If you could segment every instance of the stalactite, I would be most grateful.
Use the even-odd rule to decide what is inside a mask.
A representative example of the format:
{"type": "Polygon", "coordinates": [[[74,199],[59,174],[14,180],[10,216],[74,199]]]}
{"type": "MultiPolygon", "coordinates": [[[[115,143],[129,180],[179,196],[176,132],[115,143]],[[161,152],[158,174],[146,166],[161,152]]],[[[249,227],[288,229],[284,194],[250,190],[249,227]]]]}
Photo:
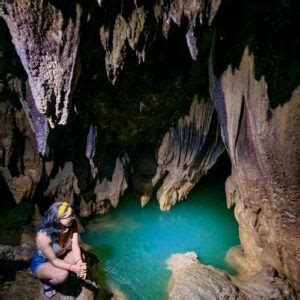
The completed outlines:
{"type": "Polygon", "coordinates": [[[87,138],[85,155],[89,161],[90,162],[92,178],[93,176],[94,180],[98,172],[98,169],[95,164],[93,158],[94,160],[96,150],[97,132],[97,127],[92,124],[90,124],[89,130],[87,138]]]}
{"type": "Polygon", "coordinates": [[[191,106],[189,114],[178,120],[177,125],[166,133],[158,149],[156,156],[156,162],[157,166],[156,173],[148,182],[142,182],[138,175],[134,180],[134,187],[141,200],[142,205],[145,205],[149,200],[154,190],[157,189],[157,198],[160,204],[160,210],[168,210],[178,201],[183,200],[199,180],[214,164],[223,151],[224,147],[219,135],[218,124],[212,122],[212,117],[214,110],[212,101],[203,99],[199,101],[197,95],[191,106]]]}
{"type": "Polygon", "coordinates": [[[23,80],[19,78],[12,77],[9,82],[10,87],[13,92],[17,94],[17,95],[24,111],[32,131],[33,131],[35,138],[38,152],[43,155],[45,154],[47,146],[47,140],[49,132],[49,128],[47,118],[38,111],[35,104],[28,81],[27,80],[23,89],[23,80]]]}
{"type": "Polygon", "coordinates": [[[217,125],[210,122],[213,114],[214,108],[211,102],[203,100],[199,101],[196,96],[190,110],[189,115],[182,118],[178,121],[177,126],[168,133],[158,151],[158,167],[161,173],[159,177],[164,178],[162,183],[157,192],[157,196],[161,210],[167,210],[178,201],[184,199],[190,191],[203,175],[205,175],[224,150],[223,145],[220,139],[217,125]],[[163,144],[167,139],[167,146],[163,144]]]}
{"type": "MultiPolygon", "coordinates": [[[[9,100],[0,103],[0,172],[16,202],[19,203],[23,200],[30,199],[34,194],[42,176],[43,166],[42,158],[38,155],[38,146],[32,124],[27,116],[26,105],[23,109],[18,108],[18,105],[14,106],[9,100]]],[[[7,89],[11,98],[18,97],[22,100],[21,104],[28,103],[27,99],[23,94],[22,79],[8,74],[6,90],[7,89]]]]}
{"type": "Polygon", "coordinates": [[[147,20],[147,14],[142,5],[141,7],[136,7],[132,12],[128,20],[126,20],[120,13],[116,18],[112,29],[108,28],[103,25],[100,29],[100,36],[102,44],[106,52],[105,61],[107,75],[113,84],[116,82],[119,72],[123,69],[124,61],[127,49],[127,42],[133,51],[134,50],[139,63],[145,61],[145,51],[147,43],[147,37],[148,35],[145,24],[147,20]],[[143,36],[143,42],[142,46],[139,44],[143,36]]]}
{"type": "MultiPolygon", "coordinates": [[[[156,13],[157,19],[162,18],[162,29],[163,33],[166,38],[168,37],[168,33],[172,22],[178,26],[181,26],[183,16],[186,17],[188,21],[188,24],[186,34],[186,40],[192,59],[196,60],[198,58],[198,54],[197,37],[195,33],[196,24],[199,20],[199,24],[203,24],[203,19],[207,16],[209,25],[211,24],[218,10],[222,0],[206,0],[196,1],[176,0],[172,0],[169,5],[163,2],[159,10],[164,12],[156,13]]],[[[158,9],[156,6],[156,12],[158,9]]]]}
{"type": "Polygon", "coordinates": [[[63,124],[67,123],[69,105],[71,84],[79,40],[80,21],[82,12],[80,5],[71,1],[65,6],[49,1],[25,1],[18,0],[10,2],[6,1],[3,5],[1,11],[1,15],[5,20],[11,34],[13,43],[20,58],[28,77],[29,82],[37,110],[42,114],[47,116],[52,127],[58,124],[63,124]]]}
{"type": "Polygon", "coordinates": [[[96,195],[96,199],[92,206],[92,211],[97,214],[101,214],[105,213],[112,207],[116,207],[118,203],[120,198],[124,193],[128,186],[127,178],[125,168],[128,163],[128,158],[129,157],[125,156],[121,158],[119,156],[116,160],[115,168],[112,175],[111,179],[106,178],[106,177],[101,180],[97,180],[94,191],[96,195]]]}
{"type": "Polygon", "coordinates": [[[51,196],[55,199],[61,201],[65,201],[73,205],[74,201],[74,195],[80,195],[80,189],[78,185],[78,179],[73,169],[73,162],[66,162],[62,168],[60,167],[57,173],[54,177],[50,179],[49,185],[44,193],[45,196],[51,196]]]}

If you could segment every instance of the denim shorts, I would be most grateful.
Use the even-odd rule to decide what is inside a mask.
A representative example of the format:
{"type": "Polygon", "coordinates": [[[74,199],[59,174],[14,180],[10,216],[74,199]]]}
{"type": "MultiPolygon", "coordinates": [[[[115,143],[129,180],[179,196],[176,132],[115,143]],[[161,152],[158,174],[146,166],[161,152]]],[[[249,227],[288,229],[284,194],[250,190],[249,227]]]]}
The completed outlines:
{"type": "Polygon", "coordinates": [[[44,263],[48,262],[48,260],[45,256],[41,255],[37,249],[36,249],[31,259],[30,264],[30,268],[33,274],[35,275],[36,271],[37,271],[38,267],[44,263]]]}

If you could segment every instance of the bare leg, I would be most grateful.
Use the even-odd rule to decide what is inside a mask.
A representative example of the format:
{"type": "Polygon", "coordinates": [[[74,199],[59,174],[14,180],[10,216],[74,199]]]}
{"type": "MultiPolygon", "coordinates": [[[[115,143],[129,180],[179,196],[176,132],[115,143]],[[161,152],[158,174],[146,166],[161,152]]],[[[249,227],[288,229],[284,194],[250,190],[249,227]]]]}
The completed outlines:
{"type": "Polygon", "coordinates": [[[54,285],[56,285],[64,282],[67,278],[69,274],[69,271],[54,267],[50,262],[45,262],[47,263],[43,263],[37,270],[36,275],[39,279],[44,280],[49,280],[50,283],[54,285]]]}
{"type": "MultiPolygon", "coordinates": [[[[50,262],[46,262],[41,265],[38,269],[36,273],[36,275],[39,279],[44,280],[49,280],[50,283],[56,285],[64,282],[67,278],[69,274],[70,273],[66,270],[54,267],[50,262]]],[[[66,262],[70,264],[75,264],[75,259],[73,255],[72,251],[71,251],[67,253],[63,259],[66,262]]]]}

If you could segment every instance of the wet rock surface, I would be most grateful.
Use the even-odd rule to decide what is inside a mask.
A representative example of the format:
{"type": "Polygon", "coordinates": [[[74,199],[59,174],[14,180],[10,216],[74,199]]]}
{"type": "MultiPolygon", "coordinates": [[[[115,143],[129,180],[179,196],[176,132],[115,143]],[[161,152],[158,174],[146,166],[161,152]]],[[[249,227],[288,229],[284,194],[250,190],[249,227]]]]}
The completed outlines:
{"type": "Polygon", "coordinates": [[[168,288],[168,298],[173,299],[239,299],[240,297],[239,291],[230,281],[229,277],[224,273],[210,266],[203,266],[197,259],[197,255],[193,252],[188,252],[184,254],[173,254],[167,263],[169,268],[172,272],[172,276],[168,288]]]}
{"type": "Polygon", "coordinates": [[[296,294],[292,287],[290,282],[285,279],[280,277],[273,268],[269,266],[265,268],[245,282],[229,275],[211,266],[201,264],[197,259],[196,253],[192,252],[188,252],[184,254],[174,254],[167,260],[168,268],[173,272],[168,287],[168,299],[296,299],[296,294]]]}

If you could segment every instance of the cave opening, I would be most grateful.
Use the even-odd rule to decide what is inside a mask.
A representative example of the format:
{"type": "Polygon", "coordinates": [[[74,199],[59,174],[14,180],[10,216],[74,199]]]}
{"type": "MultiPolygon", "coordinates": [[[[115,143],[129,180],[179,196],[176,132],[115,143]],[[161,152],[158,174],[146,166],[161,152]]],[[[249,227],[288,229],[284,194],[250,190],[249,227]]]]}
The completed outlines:
{"type": "MultiPolygon", "coordinates": [[[[78,80],[78,94],[73,95],[80,118],[84,118],[98,127],[99,144],[98,157],[102,171],[108,180],[112,180],[115,167],[117,153],[123,152],[129,154],[130,160],[127,167],[129,171],[128,187],[115,208],[111,208],[107,213],[84,221],[86,232],[82,235],[83,241],[92,247],[93,251],[99,258],[97,273],[101,281],[106,282],[115,295],[132,299],[165,299],[167,295],[167,286],[170,275],[165,261],[174,253],[195,252],[201,261],[235,274],[234,270],[226,261],[225,256],[230,247],[239,244],[237,223],[233,214],[233,209],[227,210],[224,188],[225,179],[230,175],[231,164],[227,153],[222,151],[217,161],[194,187],[191,193],[182,201],[166,212],[161,212],[155,195],[159,189],[159,185],[172,171],[163,175],[155,186],[151,187],[151,198],[140,204],[142,196],[157,173],[157,141],[162,141],[167,130],[176,130],[178,119],[188,114],[195,94],[208,99],[208,61],[212,31],[206,31],[200,49],[203,60],[192,60],[186,44],[183,25],[182,29],[176,26],[171,27],[167,41],[160,32],[149,49],[146,61],[139,65],[132,53],[128,54],[124,68],[114,86],[107,82],[105,69],[103,63],[105,52],[99,57],[99,51],[90,51],[91,55],[86,55],[86,47],[92,49],[99,46],[89,35],[84,35],[88,40],[84,40],[81,59],[83,77],[78,80]],[[99,80],[103,83],[100,91],[99,80]]],[[[217,113],[213,112],[211,122],[213,128],[218,126],[217,113]]],[[[195,152],[204,152],[210,147],[205,144],[195,152]]],[[[208,135],[208,139],[212,144],[215,137],[211,131],[208,135]]],[[[197,142],[201,143],[201,133],[197,142]]],[[[183,147],[186,141],[179,144],[183,147]]],[[[108,203],[103,201],[104,206],[108,203]]]]}

